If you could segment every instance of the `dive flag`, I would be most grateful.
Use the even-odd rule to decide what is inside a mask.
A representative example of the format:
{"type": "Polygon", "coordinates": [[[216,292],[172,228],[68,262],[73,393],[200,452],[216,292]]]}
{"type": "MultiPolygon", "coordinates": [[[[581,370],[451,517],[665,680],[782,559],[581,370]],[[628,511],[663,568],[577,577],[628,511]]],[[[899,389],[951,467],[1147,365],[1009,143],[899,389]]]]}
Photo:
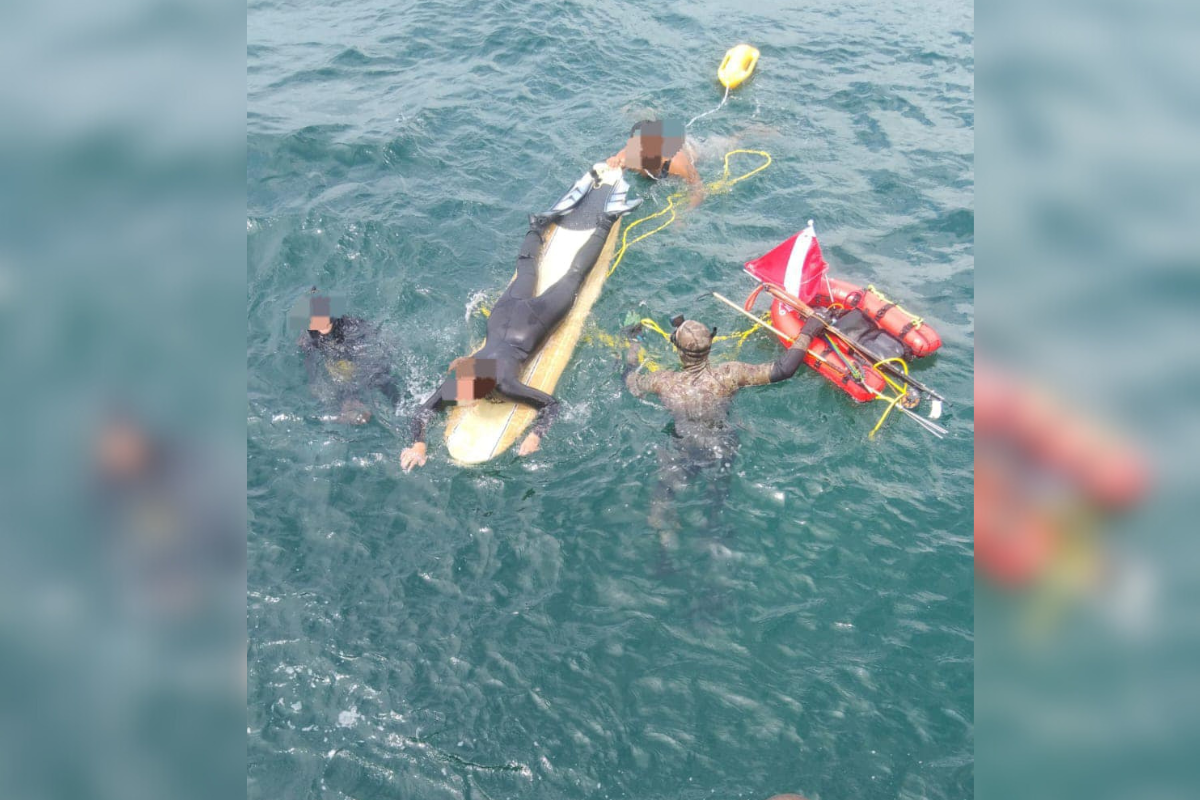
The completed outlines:
{"type": "Polygon", "coordinates": [[[745,263],[746,272],[760,281],[783,285],[786,291],[806,303],[811,302],[828,270],[828,266],[822,256],[813,225],[810,219],[806,228],[761,257],[745,263]]]}

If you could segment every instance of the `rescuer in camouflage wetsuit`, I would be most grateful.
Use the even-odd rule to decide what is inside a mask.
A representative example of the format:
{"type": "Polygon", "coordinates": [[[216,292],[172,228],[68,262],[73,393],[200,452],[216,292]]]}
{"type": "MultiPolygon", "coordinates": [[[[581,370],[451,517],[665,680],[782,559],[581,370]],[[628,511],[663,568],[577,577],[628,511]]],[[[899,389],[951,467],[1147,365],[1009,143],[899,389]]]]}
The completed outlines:
{"type": "Polygon", "coordinates": [[[739,444],[736,431],[727,420],[729,403],[740,388],[784,381],[793,376],[802,362],[812,337],[822,330],[825,323],[814,315],[806,321],[800,333],[788,350],[772,363],[756,364],[734,361],[712,365],[708,359],[715,330],[693,320],[675,320],[676,328],[670,339],[680,354],[680,371],[661,370],[653,372],[637,372],[639,344],[633,340],[626,355],[626,383],[635,397],[656,393],[674,418],[672,442],[659,449],[659,479],[652,502],[649,522],[656,528],[665,547],[672,546],[670,507],[675,494],[702,473],[707,473],[711,482],[713,505],[710,517],[719,514],[728,493],[733,460],[739,444]]]}

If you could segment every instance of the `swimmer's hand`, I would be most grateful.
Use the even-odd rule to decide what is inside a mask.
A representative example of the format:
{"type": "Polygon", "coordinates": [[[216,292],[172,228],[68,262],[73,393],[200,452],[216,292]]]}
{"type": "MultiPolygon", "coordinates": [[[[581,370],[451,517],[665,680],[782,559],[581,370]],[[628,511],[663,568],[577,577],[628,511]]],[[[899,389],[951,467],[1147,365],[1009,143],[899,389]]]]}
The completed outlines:
{"type": "Polygon", "coordinates": [[[403,471],[407,472],[416,466],[423,466],[426,462],[426,443],[422,442],[418,442],[403,450],[400,457],[400,463],[403,471]]]}
{"type": "Polygon", "coordinates": [[[611,157],[606,160],[607,165],[612,168],[623,169],[625,166],[625,159],[622,153],[611,157]]]}
{"type": "Polygon", "coordinates": [[[633,367],[639,366],[640,362],[639,358],[640,346],[637,341],[631,341],[628,349],[625,355],[625,361],[628,366],[633,367]]]}
{"type": "Polygon", "coordinates": [[[540,446],[540,436],[535,433],[530,433],[522,443],[518,451],[518,455],[523,457],[531,454],[537,451],[540,446]]]}

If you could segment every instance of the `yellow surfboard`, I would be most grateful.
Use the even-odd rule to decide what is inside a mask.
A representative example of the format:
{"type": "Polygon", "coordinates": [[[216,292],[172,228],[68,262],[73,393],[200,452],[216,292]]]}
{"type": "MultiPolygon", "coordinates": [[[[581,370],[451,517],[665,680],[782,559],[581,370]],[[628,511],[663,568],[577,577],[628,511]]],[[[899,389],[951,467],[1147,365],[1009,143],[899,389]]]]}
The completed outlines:
{"type": "MultiPolygon", "coordinates": [[[[536,410],[528,405],[504,400],[497,402],[485,400],[469,406],[455,406],[449,413],[445,434],[449,455],[459,463],[474,464],[485,462],[503,453],[517,441],[536,417],[536,410]]],[[[553,393],[563,372],[575,349],[585,320],[600,294],[619,237],[620,219],[610,229],[605,246],[582,286],[572,309],[525,365],[521,374],[521,382],[549,394],[553,393]]],[[[589,205],[586,197],[581,206],[558,224],[549,227],[539,259],[537,293],[542,294],[567,272],[577,252],[591,236],[597,224],[580,226],[580,218],[571,219],[589,205]]],[[[594,168],[601,178],[601,185],[613,186],[621,179],[622,171],[599,163],[594,168]]]]}

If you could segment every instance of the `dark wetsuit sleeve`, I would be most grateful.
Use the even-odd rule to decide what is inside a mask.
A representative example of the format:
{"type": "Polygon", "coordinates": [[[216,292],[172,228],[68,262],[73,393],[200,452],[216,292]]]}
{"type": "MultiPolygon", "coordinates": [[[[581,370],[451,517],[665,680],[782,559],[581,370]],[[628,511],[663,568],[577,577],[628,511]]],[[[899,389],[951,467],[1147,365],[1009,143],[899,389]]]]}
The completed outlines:
{"type": "Polygon", "coordinates": [[[534,407],[538,412],[533,431],[539,437],[544,436],[556,417],[559,409],[559,403],[553,396],[529,386],[515,379],[500,380],[497,388],[501,394],[508,398],[534,407]]]}
{"type": "Polygon", "coordinates": [[[557,416],[559,408],[559,403],[551,397],[551,402],[539,409],[537,417],[534,425],[533,432],[540,438],[544,437],[549,428],[553,423],[557,416]]]}
{"type": "Polygon", "coordinates": [[[800,334],[786,352],[779,357],[771,366],[769,377],[771,384],[791,378],[799,368],[806,354],[811,337],[800,334]]]}
{"type": "Polygon", "coordinates": [[[384,374],[379,380],[377,384],[380,390],[388,399],[392,403],[393,407],[399,403],[400,397],[400,393],[394,381],[390,375],[384,374]]]}
{"type": "Polygon", "coordinates": [[[317,346],[313,341],[310,335],[306,332],[299,341],[299,345],[304,354],[305,369],[310,386],[317,381],[319,355],[317,346]]]}
{"type": "Polygon", "coordinates": [[[726,362],[715,368],[719,377],[731,391],[748,386],[756,386],[779,382],[791,378],[802,364],[811,337],[800,336],[793,345],[774,362],[763,364],[753,364],[742,362],[726,362]]]}
{"type": "Polygon", "coordinates": [[[450,377],[424,402],[413,417],[410,428],[412,437],[414,443],[423,442],[425,438],[425,431],[428,423],[435,413],[443,408],[446,403],[447,392],[453,388],[454,377],[450,377]]]}

